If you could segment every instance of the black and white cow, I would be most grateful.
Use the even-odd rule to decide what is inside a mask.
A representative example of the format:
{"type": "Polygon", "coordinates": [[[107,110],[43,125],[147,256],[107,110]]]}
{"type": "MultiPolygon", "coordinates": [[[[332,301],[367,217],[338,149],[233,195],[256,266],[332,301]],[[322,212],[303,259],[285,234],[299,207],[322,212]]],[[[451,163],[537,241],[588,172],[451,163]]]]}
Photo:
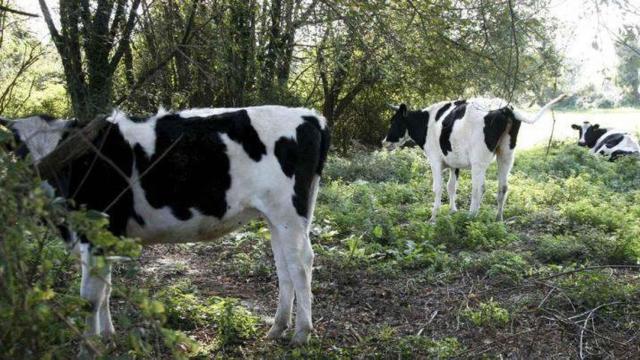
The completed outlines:
{"type": "MultiPolygon", "coordinates": [[[[309,233],[321,174],[329,146],[329,132],[324,118],[313,110],[275,106],[240,108],[194,109],[175,112],[160,111],[149,118],[133,118],[117,110],[105,120],[110,123],[92,140],[103,156],[97,157],[95,152],[89,152],[72,161],[57,178],[54,188],[74,200],[75,204],[107,213],[110,218],[110,229],[114,234],[138,238],[144,243],[175,243],[213,240],[260,216],[268,222],[279,282],[279,299],[274,323],[268,334],[269,339],[280,337],[291,321],[294,295],[297,303],[294,344],[305,344],[312,329],[311,302],[311,274],[314,255],[310,244],[309,233]]],[[[108,335],[114,332],[109,307],[111,268],[107,265],[99,274],[92,270],[94,259],[91,244],[80,240],[75,246],[81,255],[82,265],[81,295],[93,305],[93,311],[87,320],[88,335],[108,335]]],[[[34,117],[9,123],[10,127],[37,161],[55,149],[62,136],[58,130],[69,125],[63,121],[34,117]]]]}
{"type": "Polygon", "coordinates": [[[470,168],[472,173],[472,192],[470,212],[475,215],[479,209],[484,190],[484,179],[487,168],[496,157],[498,165],[498,207],[497,220],[503,220],[503,209],[507,193],[507,179],[513,163],[515,146],[521,122],[534,123],[550,108],[565,97],[560,96],[547,104],[531,119],[509,105],[505,100],[477,98],[468,100],[446,101],[437,103],[418,111],[409,111],[404,103],[399,106],[391,120],[391,126],[386,137],[383,141],[383,146],[390,150],[411,140],[423,149],[432,169],[433,179],[434,202],[431,221],[435,221],[441,202],[443,180],[442,171],[449,167],[450,175],[447,189],[452,213],[457,211],[456,202],[457,181],[459,170],[470,168]]]}
{"type": "Polygon", "coordinates": [[[572,124],[572,128],[579,131],[579,138],[578,145],[589,148],[589,152],[594,155],[601,155],[607,157],[609,161],[613,161],[622,156],[631,155],[640,156],[640,146],[635,138],[629,133],[623,130],[600,128],[599,124],[591,124],[586,121],[581,125],[572,124]]]}

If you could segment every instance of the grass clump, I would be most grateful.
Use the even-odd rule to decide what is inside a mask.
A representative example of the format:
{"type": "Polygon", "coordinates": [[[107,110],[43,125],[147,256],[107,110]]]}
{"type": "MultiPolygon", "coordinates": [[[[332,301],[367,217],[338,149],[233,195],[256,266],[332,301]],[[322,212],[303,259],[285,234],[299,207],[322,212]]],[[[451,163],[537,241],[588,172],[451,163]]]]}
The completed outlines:
{"type": "Polygon", "coordinates": [[[635,279],[627,277],[614,277],[613,273],[604,271],[588,271],[587,270],[577,272],[560,280],[558,283],[574,305],[578,305],[585,309],[591,309],[603,304],[612,303],[628,303],[637,300],[640,295],[640,286],[636,274],[635,279]]]}
{"type": "Polygon", "coordinates": [[[491,214],[487,211],[481,211],[476,217],[472,216],[466,212],[459,212],[454,214],[441,216],[437,218],[433,233],[433,242],[444,245],[449,249],[466,249],[470,250],[487,249],[493,249],[510,243],[517,240],[517,236],[509,232],[506,226],[503,222],[496,222],[491,214]]]}
{"type": "Polygon", "coordinates": [[[166,305],[167,324],[174,328],[189,331],[195,330],[202,327],[212,327],[216,329],[218,342],[220,347],[230,344],[238,343],[253,338],[257,335],[258,318],[238,304],[236,300],[229,298],[215,297],[202,298],[197,289],[185,281],[166,288],[157,293],[157,298],[166,305]]]}
{"type": "Polygon", "coordinates": [[[507,250],[495,250],[491,252],[478,255],[466,252],[458,254],[464,269],[484,274],[489,278],[512,283],[519,283],[533,267],[523,254],[507,250]]]}
{"type": "Polygon", "coordinates": [[[463,317],[470,321],[473,325],[477,326],[493,328],[498,328],[506,326],[509,322],[511,317],[507,309],[500,307],[498,303],[492,299],[487,302],[482,302],[474,309],[467,309],[462,312],[463,317]]]}

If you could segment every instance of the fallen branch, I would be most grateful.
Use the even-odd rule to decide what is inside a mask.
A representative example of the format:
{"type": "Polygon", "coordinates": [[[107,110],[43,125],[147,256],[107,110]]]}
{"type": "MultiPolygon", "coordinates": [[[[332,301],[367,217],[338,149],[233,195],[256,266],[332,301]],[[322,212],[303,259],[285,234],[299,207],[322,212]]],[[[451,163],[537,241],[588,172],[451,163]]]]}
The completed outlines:
{"type": "Polygon", "coordinates": [[[589,320],[597,310],[603,307],[610,305],[618,304],[622,303],[619,301],[615,301],[617,302],[612,302],[605,304],[600,305],[593,309],[589,311],[589,312],[583,323],[583,324],[582,328],[580,332],[579,345],[579,353],[580,359],[584,359],[585,358],[583,353],[584,347],[584,342],[583,340],[585,331],[589,320]]]}

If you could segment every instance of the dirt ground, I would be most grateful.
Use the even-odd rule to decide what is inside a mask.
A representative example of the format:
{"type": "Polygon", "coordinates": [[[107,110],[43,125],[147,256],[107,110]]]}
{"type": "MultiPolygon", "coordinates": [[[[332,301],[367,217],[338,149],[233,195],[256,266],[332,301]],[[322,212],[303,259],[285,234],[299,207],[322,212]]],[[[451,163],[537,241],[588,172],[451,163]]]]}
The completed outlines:
{"type": "MultiPolygon", "coordinates": [[[[580,358],[581,351],[590,358],[637,359],[640,352],[640,337],[638,321],[627,329],[615,328],[595,312],[590,314],[578,312],[554,285],[553,280],[526,280],[518,285],[497,282],[471,274],[445,279],[427,278],[421,270],[404,270],[399,274],[388,274],[357,267],[351,269],[332,263],[332,259],[319,256],[315,264],[313,281],[315,334],[311,344],[320,351],[304,357],[395,358],[408,358],[396,352],[393,342],[379,340],[381,329],[391,329],[398,339],[412,334],[434,339],[456,337],[464,347],[455,358],[477,358],[481,357],[519,359],[539,358],[552,359],[580,358]],[[520,309],[513,313],[509,324],[505,328],[495,329],[470,326],[460,318],[461,311],[491,298],[520,309]],[[584,330],[586,321],[593,324],[584,330]]],[[[290,350],[286,339],[276,342],[263,339],[275,312],[277,296],[277,280],[272,262],[269,276],[241,276],[231,261],[235,248],[218,244],[198,244],[194,245],[161,245],[145,248],[140,264],[142,273],[153,278],[157,286],[170,285],[177,281],[188,279],[205,295],[240,298],[241,304],[262,318],[258,338],[214,355],[225,357],[256,358],[288,357],[290,350]]],[[[200,329],[192,334],[205,341],[211,329],[200,329]]],[[[265,247],[263,258],[254,260],[269,262],[270,251],[265,247]]],[[[612,272],[612,276],[623,277],[629,275],[624,270],[612,272]]],[[[430,357],[418,352],[409,357],[425,358],[430,357]]]]}

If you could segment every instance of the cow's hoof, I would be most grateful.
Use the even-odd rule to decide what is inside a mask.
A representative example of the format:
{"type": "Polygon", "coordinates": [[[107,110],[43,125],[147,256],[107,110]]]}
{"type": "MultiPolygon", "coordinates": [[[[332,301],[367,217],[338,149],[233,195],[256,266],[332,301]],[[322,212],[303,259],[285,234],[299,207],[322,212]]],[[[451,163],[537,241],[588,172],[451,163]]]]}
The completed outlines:
{"type": "Polygon", "coordinates": [[[282,336],[284,332],[287,328],[287,326],[277,325],[279,324],[274,324],[267,333],[266,338],[270,340],[274,340],[279,338],[282,337],[282,336]]]}
{"type": "Polygon", "coordinates": [[[310,331],[297,331],[291,340],[290,345],[294,347],[298,347],[306,345],[308,343],[310,335],[310,331]]]}
{"type": "Polygon", "coordinates": [[[112,339],[115,335],[115,329],[112,327],[103,330],[100,335],[104,340],[108,340],[112,339]]]}

